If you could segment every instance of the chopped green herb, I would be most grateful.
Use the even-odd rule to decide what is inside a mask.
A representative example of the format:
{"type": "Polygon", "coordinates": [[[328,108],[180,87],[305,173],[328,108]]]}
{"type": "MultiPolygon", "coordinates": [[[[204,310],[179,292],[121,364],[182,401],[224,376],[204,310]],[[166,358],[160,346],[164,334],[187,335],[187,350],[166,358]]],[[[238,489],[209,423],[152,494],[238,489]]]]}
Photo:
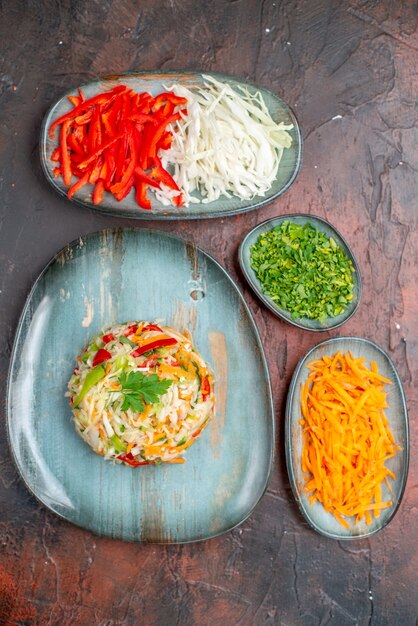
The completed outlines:
{"type": "Polygon", "coordinates": [[[124,412],[130,407],[133,411],[140,413],[145,410],[145,403],[150,404],[154,404],[158,402],[160,396],[164,395],[173,382],[167,379],[159,379],[157,374],[146,375],[141,372],[130,372],[128,376],[124,371],[119,379],[122,388],[121,392],[124,398],[121,408],[124,412]]]}
{"type": "Polygon", "coordinates": [[[251,264],[261,285],[263,293],[280,307],[290,312],[293,319],[304,317],[321,321],[341,314],[352,300],[354,283],[353,274],[355,270],[351,261],[343,250],[336,243],[333,238],[318,230],[308,223],[301,225],[285,220],[278,226],[260,235],[250,252],[251,264]]]}

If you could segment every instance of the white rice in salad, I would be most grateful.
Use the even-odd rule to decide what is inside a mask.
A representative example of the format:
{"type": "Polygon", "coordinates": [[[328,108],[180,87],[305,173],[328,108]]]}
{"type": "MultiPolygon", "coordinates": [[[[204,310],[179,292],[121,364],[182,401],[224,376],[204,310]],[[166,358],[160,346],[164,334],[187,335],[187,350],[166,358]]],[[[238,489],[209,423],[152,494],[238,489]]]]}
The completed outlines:
{"type": "Polygon", "coordinates": [[[77,360],[78,364],[68,384],[70,400],[76,430],[93,451],[107,459],[133,466],[163,463],[183,463],[182,454],[197,439],[213,414],[214,406],[213,376],[208,366],[193,346],[190,336],[178,332],[169,327],[140,320],[113,327],[94,337],[77,360]]]}

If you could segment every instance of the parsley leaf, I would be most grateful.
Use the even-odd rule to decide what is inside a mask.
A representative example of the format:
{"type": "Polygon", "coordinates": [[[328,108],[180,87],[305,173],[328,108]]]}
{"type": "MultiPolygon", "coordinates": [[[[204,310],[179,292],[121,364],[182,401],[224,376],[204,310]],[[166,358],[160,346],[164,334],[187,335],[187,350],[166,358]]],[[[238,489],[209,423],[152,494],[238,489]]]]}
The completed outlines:
{"type": "Polygon", "coordinates": [[[165,379],[159,379],[157,374],[146,375],[141,372],[133,371],[127,376],[125,372],[122,373],[119,379],[121,385],[121,389],[124,399],[121,408],[124,412],[130,408],[135,412],[142,413],[145,409],[145,403],[152,404],[157,403],[160,397],[165,394],[171,385],[173,381],[165,379]]]}

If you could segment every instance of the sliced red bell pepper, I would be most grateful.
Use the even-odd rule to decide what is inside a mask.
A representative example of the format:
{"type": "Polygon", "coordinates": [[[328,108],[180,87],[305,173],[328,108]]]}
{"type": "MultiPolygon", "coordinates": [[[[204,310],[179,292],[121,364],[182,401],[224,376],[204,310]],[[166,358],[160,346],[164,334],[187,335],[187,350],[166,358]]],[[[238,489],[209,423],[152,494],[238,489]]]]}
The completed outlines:
{"type": "Polygon", "coordinates": [[[61,127],[61,135],[60,139],[61,151],[61,161],[64,184],[69,187],[71,183],[71,163],[67,143],[67,136],[70,125],[70,121],[65,121],[61,127]]]}
{"type": "Polygon", "coordinates": [[[104,343],[105,344],[109,343],[109,342],[114,340],[115,338],[113,334],[114,333],[111,333],[103,335],[102,339],[104,343]]]}
{"type": "Polygon", "coordinates": [[[165,339],[160,339],[143,346],[138,347],[137,349],[131,352],[131,356],[135,358],[152,350],[163,347],[167,347],[175,345],[178,343],[176,339],[172,338],[167,338],[165,339]]]}
{"type": "Polygon", "coordinates": [[[160,188],[160,184],[158,180],[156,180],[144,172],[140,167],[136,167],[134,173],[139,182],[142,182],[147,184],[156,188],[160,188]]]}
{"type": "Polygon", "coordinates": [[[124,193],[128,184],[133,176],[135,168],[137,155],[136,150],[135,142],[132,135],[128,139],[128,146],[130,154],[128,160],[128,165],[126,168],[120,181],[111,186],[110,191],[116,196],[124,193]]]}
{"type": "Polygon", "coordinates": [[[69,199],[71,199],[73,195],[89,182],[89,175],[87,172],[83,177],[78,179],[69,189],[67,194],[69,199]]]}
{"type": "Polygon", "coordinates": [[[146,461],[136,461],[136,460],[131,453],[126,453],[128,454],[121,454],[116,457],[125,463],[133,467],[141,466],[150,464],[150,462],[146,461]]]}
{"type": "Polygon", "coordinates": [[[139,181],[136,185],[136,199],[139,205],[143,208],[147,210],[151,210],[151,203],[146,194],[146,184],[143,182],[139,181]]]}
{"type": "Polygon", "coordinates": [[[119,133],[118,135],[104,144],[100,147],[92,154],[86,159],[79,164],[80,169],[85,169],[89,165],[96,160],[99,155],[101,154],[111,146],[123,138],[123,133],[119,133]]]}
{"type": "Polygon", "coordinates": [[[129,337],[131,335],[136,333],[138,329],[138,325],[136,324],[135,324],[128,326],[129,327],[125,330],[124,335],[125,337],[129,337]]]}
{"type": "Polygon", "coordinates": [[[51,160],[55,162],[59,162],[61,159],[61,151],[60,147],[56,147],[58,148],[55,148],[51,156],[51,160]]]}
{"type": "Polygon", "coordinates": [[[202,376],[200,390],[202,394],[202,399],[205,400],[205,399],[210,393],[210,384],[208,379],[205,375],[203,378],[202,376]]]}
{"type": "Polygon", "coordinates": [[[82,146],[77,139],[75,135],[75,133],[72,133],[68,136],[67,141],[68,147],[77,154],[81,156],[84,156],[84,151],[82,146]]]}
{"type": "Polygon", "coordinates": [[[180,189],[176,183],[173,178],[167,170],[163,168],[161,161],[157,155],[154,159],[155,165],[151,172],[155,179],[159,180],[160,182],[174,190],[180,191],[180,189]]]}
{"type": "Polygon", "coordinates": [[[108,94],[98,94],[87,101],[81,103],[69,112],[63,115],[53,122],[50,127],[48,133],[51,139],[54,137],[54,131],[56,127],[62,124],[66,121],[75,119],[79,115],[85,112],[86,107],[91,108],[95,105],[106,100],[110,97],[113,98],[127,90],[126,86],[122,85],[118,85],[111,90],[108,94]]]}
{"type": "Polygon", "coordinates": [[[181,117],[179,113],[174,114],[165,118],[157,127],[151,138],[149,146],[148,155],[151,158],[155,158],[157,149],[157,144],[161,138],[164,133],[167,126],[172,123],[180,119],[181,117]]]}
{"type": "MultiPolygon", "coordinates": [[[[172,142],[172,133],[166,130],[167,126],[186,112],[174,113],[175,107],[185,105],[187,101],[170,92],[161,94],[154,99],[149,93],[137,94],[120,84],[113,89],[85,100],[83,92],[70,97],[74,109],[54,121],[49,130],[51,138],[57,125],[61,125],[60,143],[51,156],[61,166],[54,169],[54,175],[61,175],[69,189],[69,198],[86,183],[86,174],[88,182],[94,185],[93,203],[98,204],[102,201],[104,190],[110,191],[119,202],[128,195],[134,185],[138,204],[145,209],[151,209],[151,203],[147,195],[147,186],[161,188],[161,183],[180,192],[172,177],[162,166],[157,152],[169,148],[172,142]],[[71,187],[71,179],[73,175],[78,179],[71,187]],[[151,175],[147,170],[153,167],[151,175]]],[[[184,201],[180,193],[171,201],[179,207],[184,201]]]]}
{"type": "Polygon", "coordinates": [[[97,352],[93,360],[92,365],[93,368],[111,358],[111,354],[108,350],[101,348],[97,351],[97,352]]]}
{"type": "Polygon", "coordinates": [[[156,331],[163,332],[163,330],[158,326],[154,324],[149,324],[143,327],[141,332],[152,331],[156,331]]]}

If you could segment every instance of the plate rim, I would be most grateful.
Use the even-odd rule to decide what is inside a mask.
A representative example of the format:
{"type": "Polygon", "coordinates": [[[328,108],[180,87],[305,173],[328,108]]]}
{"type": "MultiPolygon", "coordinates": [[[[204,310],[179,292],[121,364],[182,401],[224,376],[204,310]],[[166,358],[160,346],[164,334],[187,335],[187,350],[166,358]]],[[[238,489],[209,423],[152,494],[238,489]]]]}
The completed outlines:
{"type": "Polygon", "coordinates": [[[235,83],[241,83],[260,90],[267,91],[286,108],[293,124],[298,146],[296,166],[291,177],[284,187],[270,197],[262,197],[256,202],[249,205],[227,211],[220,210],[207,214],[201,209],[197,212],[186,216],[179,214],[149,213],[147,210],[134,215],[124,213],[122,207],[120,212],[116,213],[113,209],[107,210],[101,205],[96,205],[85,203],[74,196],[69,200],[65,191],[57,185],[55,179],[47,166],[46,144],[49,117],[55,107],[78,87],[72,88],[68,90],[48,108],[43,118],[39,136],[39,158],[44,175],[49,184],[59,195],[71,203],[86,209],[111,217],[119,217],[124,219],[170,221],[208,219],[230,217],[259,209],[281,197],[293,184],[301,171],[303,156],[304,143],[301,128],[293,108],[284,100],[269,89],[244,78],[220,72],[204,72],[200,70],[144,70],[136,72],[127,72],[99,75],[87,82],[78,86],[82,88],[88,85],[105,81],[114,81],[124,77],[132,78],[150,75],[175,75],[179,76],[196,75],[202,76],[206,75],[214,77],[220,80],[231,80],[235,83]]]}
{"type": "Polygon", "coordinates": [[[285,409],[285,452],[287,473],[292,492],[300,513],[311,529],[328,538],[344,541],[350,541],[362,539],[369,537],[384,529],[392,520],[398,511],[404,496],[409,472],[410,450],[410,434],[408,409],[405,392],[398,372],[392,360],[385,350],[372,340],[358,336],[348,336],[333,337],[320,342],[311,347],[299,360],[294,370],[288,391],[285,409]],[[405,428],[405,459],[401,486],[397,502],[383,525],[373,530],[356,535],[340,535],[323,529],[315,523],[306,513],[302,505],[298,490],[296,486],[291,451],[290,410],[294,400],[296,382],[303,367],[312,353],[321,346],[336,344],[347,340],[369,345],[382,354],[393,369],[395,381],[399,390],[403,408],[405,428]]]}
{"type": "Polygon", "coordinates": [[[245,236],[241,242],[238,252],[238,259],[241,270],[249,285],[255,294],[274,315],[285,322],[301,330],[318,333],[319,332],[328,332],[340,327],[350,320],[358,310],[361,302],[363,290],[362,278],[358,262],[350,246],[344,237],[335,226],[326,219],[316,215],[300,213],[290,213],[269,218],[252,228],[245,236]],[[295,218],[303,218],[307,220],[313,219],[323,223],[333,231],[342,241],[349,253],[349,257],[354,266],[355,272],[357,279],[358,297],[357,304],[348,316],[339,322],[325,328],[318,328],[310,327],[296,320],[288,319],[285,315],[281,313],[281,306],[276,308],[269,297],[264,295],[247,270],[244,259],[244,252],[248,245],[248,241],[253,233],[270,223],[295,218]]]}
{"type": "Polygon", "coordinates": [[[52,513],[68,523],[92,533],[96,536],[129,543],[165,545],[179,545],[204,541],[218,537],[235,529],[247,520],[252,514],[265,494],[270,483],[276,455],[276,430],[275,409],[271,383],[270,372],[264,348],[259,331],[248,304],[235,281],[224,267],[211,255],[193,241],[172,233],[154,228],[128,227],[105,228],[79,236],[65,245],[51,257],[35,279],[25,299],[13,337],[13,342],[8,367],[5,395],[6,438],[14,465],[20,479],[36,501],[52,513]],[[257,499],[245,516],[238,521],[217,532],[201,537],[175,541],[171,540],[160,540],[127,538],[116,535],[98,531],[69,519],[62,513],[54,509],[37,494],[24,475],[12,442],[11,414],[12,376],[15,369],[15,361],[19,354],[18,345],[26,315],[35,292],[43,277],[62,254],[77,247],[82,239],[83,245],[87,240],[97,238],[101,236],[114,236],[125,232],[134,233],[143,233],[166,237],[185,244],[191,244],[197,252],[209,258],[225,276],[236,292],[249,318],[260,353],[262,367],[265,373],[268,396],[268,410],[267,421],[271,429],[271,435],[269,449],[269,459],[263,486],[257,499]]]}

